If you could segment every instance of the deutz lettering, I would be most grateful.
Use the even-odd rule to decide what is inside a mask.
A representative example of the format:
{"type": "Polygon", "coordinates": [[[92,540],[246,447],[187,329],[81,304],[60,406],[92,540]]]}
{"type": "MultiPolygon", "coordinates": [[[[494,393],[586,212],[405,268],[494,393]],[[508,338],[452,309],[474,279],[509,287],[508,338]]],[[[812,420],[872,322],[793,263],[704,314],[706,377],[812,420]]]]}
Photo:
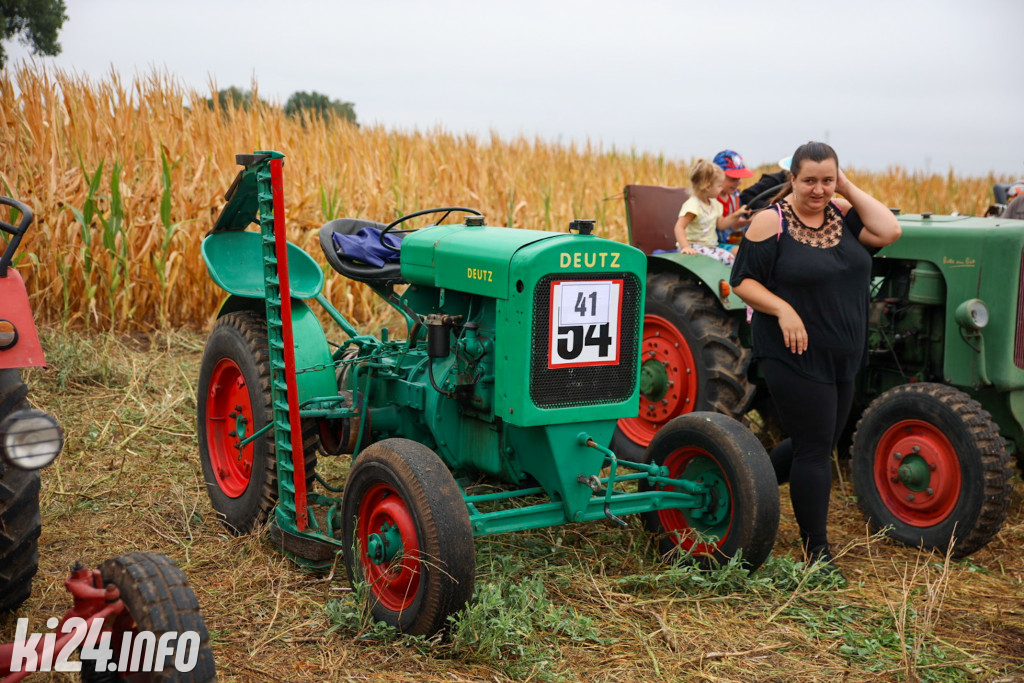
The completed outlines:
{"type": "Polygon", "coordinates": [[[493,282],[493,271],[473,268],[467,268],[467,279],[474,279],[489,282],[493,282]]]}
{"type": "Polygon", "coordinates": [[[559,267],[564,269],[569,268],[594,268],[599,266],[602,268],[620,268],[618,261],[620,256],[619,252],[575,253],[561,252],[559,259],[559,267]]]}

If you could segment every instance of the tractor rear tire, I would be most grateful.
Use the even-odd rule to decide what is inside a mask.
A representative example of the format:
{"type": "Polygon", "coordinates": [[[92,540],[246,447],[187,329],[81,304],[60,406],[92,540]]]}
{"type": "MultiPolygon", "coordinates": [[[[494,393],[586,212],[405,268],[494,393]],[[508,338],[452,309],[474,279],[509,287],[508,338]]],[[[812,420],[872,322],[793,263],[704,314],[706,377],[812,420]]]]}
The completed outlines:
{"type": "Polygon", "coordinates": [[[897,386],[876,398],[862,415],[853,438],[852,477],[858,503],[874,530],[884,530],[889,537],[909,546],[931,548],[944,552],[952,545],[952,557],[964,557],[985,546],[999,532],[1006,518],[1010,499],[1012,464],[997,426],[981,405],[967,394],[948,385],[933,383],[914,383],[897,386]]]}
{"type": "MultiPolygon", "coordinates": [[[[252,311],[237,311],[225,315],[218,320],[207,341],[202,358],[197,393],[197,429],[202,470],[211,502],[220,519],[231,532],[238,535],[250,533],[266,521],[278,498],[276,447],[272,429],[239,451],[235,446],[241,439],[261,429],[271,421],[273,413],[266,320],[263,314],[252,311]]],[[[315,477],[317,442],[317,422],[309,420],[302,422],[306,488],[311,489],[315,477]]]]}
{"type": "Polygon", "coordinates": [[[387,439],[370,445],[358,456],[347,479],[343,500],[342,536],[347,572],[354,587],[364,586],[372,617],[408,634],[431,635],[446,628],[449,616],[461,610],[472,597],[475,577],[475,547],[467,508],[458,485],[440,458],[426,446],[406,439],[387,439]]]}
{"type": "MultiPolygon", "coordinates": [[[[38,541],[41,531],[41,522],[39,502],[40,478],[37,471],[24,471],[0,462],[0,612],[14,611],[28,599],[31,592],[31,583],[38,570],[38,541]]],[[[0,422],[15,411],[31,407],[25,399],[27,391],[16,369],[0,369],[0,422]]]]}
{"type": "Polygon", "coordinates": [[[151,673],[126,671],[112,672],[105,670],[97,671],[93,660],[83,660],[81,680],[87,683],[104,683],[139,679],[156,682],[197,683],[216,680],[215,663],[209,640],[209,636],[197,599],[184,574],[170,558],[158,553],[133,553],[106,560],[99,568],[104,584],[117,586],[126,609],[113,620],[109,644],[113,651],[113,662],[120,662],[124,634],[142,631],[152,631],[158,643],[164,633],[177,632],[177,647],[189,647],[181,661],[190,663],[195,656],[195,665],[188,672],[175,670],[173,654],[164,660],[162,669],[151,673]],[[198,644],[194,646],[182,642],[181,635],[190,630],[199,636],[198,644]]]}
{"type": "Polygon", "coordinates": [[[729,315],[707,289],[690,276],[672,272],[648,273],[641,355],[641,384],[648,392],[641,394],[638,417],[619,419],[616,434],[642,448],[648,445],[656,432],[674,417],[696,411],[714,411],[738,419],[749,409],[756,389],[746,376],[753,352],[740,345],[738,321],[729,315]]]}
{"type": "MultiPolygon", "coordinates": [[[[769,557],[774,544],[780,520],[780,499],[775,473],[765,449],[749,430],[736,420],[718,413],[698,412],[674,418],[659,430],[646,451],[647,461],[668,468],[668,477],[703,483],[711,492],[709,504],[702,509],[667,508],[643,514],[644,525],[659,538],[659,550],[666,559],[678,555],[691,556],[702,568],[711,568],[729,560],[740,552],[742,564],[753,571],[769,557]]],[[[643,478],[640,484],[641,492],[653,489],[643,478]]]]}

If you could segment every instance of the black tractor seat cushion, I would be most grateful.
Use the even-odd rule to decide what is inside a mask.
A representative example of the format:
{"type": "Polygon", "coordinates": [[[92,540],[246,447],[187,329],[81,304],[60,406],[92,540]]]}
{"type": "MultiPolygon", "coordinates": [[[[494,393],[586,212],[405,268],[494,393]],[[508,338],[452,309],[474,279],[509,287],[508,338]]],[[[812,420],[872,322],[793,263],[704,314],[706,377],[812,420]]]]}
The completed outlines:
{"type": "Polygon", "coordinates": [[[332,268],[346,277],[372,285],[404,284],[399,262],[387,263],[379,267],[347,258],[333,240],[333,234],[354,235],[362,228],[368,227],[383,230],[387,225],[368,220],[343,218],[332,220],[321,227],[319,234],[320,245],[324,254],[332,268]]]}

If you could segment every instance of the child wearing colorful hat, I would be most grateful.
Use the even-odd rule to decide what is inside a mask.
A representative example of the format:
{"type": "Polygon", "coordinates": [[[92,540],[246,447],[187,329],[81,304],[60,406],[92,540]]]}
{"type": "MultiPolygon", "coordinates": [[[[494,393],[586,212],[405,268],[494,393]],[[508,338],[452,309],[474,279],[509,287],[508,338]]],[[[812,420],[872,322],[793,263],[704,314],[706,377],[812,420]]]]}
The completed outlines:
{"type": "Polygon", "coordinates": [[[750,222],[749,209],[741,204],[738,188],[741,179],[752,177],[754,173],[744,165],[743,157],[733,150],[726,149],[717,153],[712,161],[724,171],[725,179],[721,193],[717,196],[717,200],[722,206],[722,215],[731,222],[731,227],[719,231],[718,237],[722,247],[729,249],[738,242],[750,222]]]}

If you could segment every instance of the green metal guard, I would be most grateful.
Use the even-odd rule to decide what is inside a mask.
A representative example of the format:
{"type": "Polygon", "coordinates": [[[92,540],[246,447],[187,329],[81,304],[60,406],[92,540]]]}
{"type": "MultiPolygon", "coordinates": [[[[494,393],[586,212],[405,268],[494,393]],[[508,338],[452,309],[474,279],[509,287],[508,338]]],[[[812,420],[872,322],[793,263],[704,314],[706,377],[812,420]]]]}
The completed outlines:
{"type": "MultiPolygon", "coordinates": [[[[289,377],[286,359],[286,338],[285,321],[287,298],[282,291],[282,273],[278,266],[279,260],[286,252],[278,246],[276,234],[276,218],[283,214],[282,192],[274,193],[274,185],[281,183],[281,154],[276,152],[257,152],[268,156],[256,170],[257,200],[259,208],[259,222],[262,237],[268,348],[271,373],[272,419],[278,467],[278,489],[279,501],[275,522],[285,531],[303,531],[308,524],[304,475],[301,427],[295,430],[289,406],[295,404],[296,395],[289,396],[289,377]],[[297,475],[301,486],[297,486],[297,475]]],[[[286,244],[282,230],[281,241],[286,244]]],[[[291,381],[295,382],[293,368],[291,381]]]]}

